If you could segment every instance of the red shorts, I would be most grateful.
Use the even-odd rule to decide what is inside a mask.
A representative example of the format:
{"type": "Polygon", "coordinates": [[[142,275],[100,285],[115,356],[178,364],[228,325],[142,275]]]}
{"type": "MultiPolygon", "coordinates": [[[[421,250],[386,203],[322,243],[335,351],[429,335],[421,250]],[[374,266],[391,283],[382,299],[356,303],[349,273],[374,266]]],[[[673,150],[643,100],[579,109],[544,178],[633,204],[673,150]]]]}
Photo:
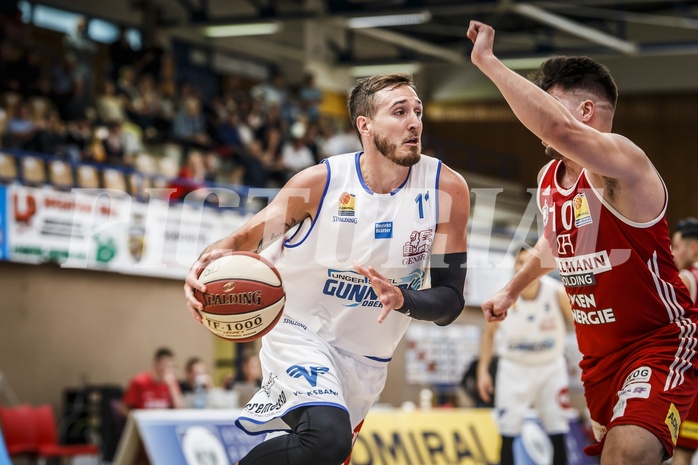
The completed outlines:
{"type": "Polygon", "coordinates": [[[681,424],[677,446],[682,448],[694,450],[698,449],[698,402],[694,401],[693,405],[688,414],[681,424]]]}
{"type": "MultiPolygon", "coordinates": [[[[648,430],[658,438],[665,448],[667,457],[672,456],[677,440],[682,419],[686,418],[698,390],[698,378],[695,365],[681,364],[677,357],[685,352],[677,352],[678,340],[674,338],[664,340],[651,337],[612,355],[598,359],[586,358],[580,365],[583,371],[585,395],[591,418],[595,424],[595,433],[600,443],[590,447],[585,452],[594,455],[600,454],[603,444],[603,437],[598,433],[618,425],[636,425],[648,430]]],[[[690,361],[694,364],[698,362],[696,356],[690,361]]]]}

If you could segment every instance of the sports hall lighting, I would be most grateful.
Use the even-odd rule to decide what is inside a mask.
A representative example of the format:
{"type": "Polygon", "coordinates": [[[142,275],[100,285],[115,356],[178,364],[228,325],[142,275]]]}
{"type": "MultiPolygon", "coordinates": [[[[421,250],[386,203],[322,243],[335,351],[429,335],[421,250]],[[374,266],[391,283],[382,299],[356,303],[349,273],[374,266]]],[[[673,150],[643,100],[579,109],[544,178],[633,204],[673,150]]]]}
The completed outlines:
{"type": "Polygon", "coordinates": [[[281,27],[279,23],[275,22],[263,22],[259,23],[237,24],[210,26],[203,28],[204,35],[211,38],[232,37],[262,35],[274,34],[280,31],[281,27]]]}
{"type": "Polygon", "coordinates": [[[348,19],[347,23],[348,27],[353,29],[381,27],[388,26],[397,26],[421,24],[428,22],[431,18],[431,13],[425,10],[424,12],[416,13],[389,15],[358,17],[348,19]]]}

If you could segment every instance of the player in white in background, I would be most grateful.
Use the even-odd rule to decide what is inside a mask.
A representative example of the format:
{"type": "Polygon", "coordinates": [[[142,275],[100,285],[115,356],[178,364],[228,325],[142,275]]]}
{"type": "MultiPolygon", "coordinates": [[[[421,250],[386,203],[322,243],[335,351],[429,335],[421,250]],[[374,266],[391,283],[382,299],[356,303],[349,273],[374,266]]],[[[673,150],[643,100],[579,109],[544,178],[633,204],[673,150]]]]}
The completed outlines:
{"type": "MultiPolygon", "coordinates": [[[[680,277],[686,286],[694,303],[698,303],[698,218],[689,217],[683,219],[677,223],[672,239],[672,250],[675,262],[680,271],[680,277]]],[[[690,465],[693,456],[698,448],[698,402],[694,401],[693,405],[687,416],[682,422],[675,452],[672,461],[672,465],[690,465]]]]}
{"type": "MultiPolygon", "coordinates": [[[[568,388],[569,384],[567,366],[564,356],[566,328],[566,322],[573,324],[569,300],[560,282],[548,277],[541,277],[528,285],[508,312],[508,317],[501,322],[486,322],[483,328],[477,374],[478,391],[483,400],[489,401],[493,393],[499,429],[502,439],[500,465],[515,465],[513,445],[515,437],[520,435],[527,411],[531,408],[535,410],[553,446],[553,465],[567,465],[565,435],[569,430],[565,410],[568,405],[568,388]],[[488,369],[495,350],[495,336],[499,359],[494,386],[488,369]]],[[[515,260],[515,271],[519,270],[528,257],[529,251],[522,249],[515,260]]]]}
{"type": "Polygon", "coordinates": [[[350,117],[361,139],[364,151],[330,157],[322,164],[305,169],[291,179],[268,206],[231,235],[209,246],[191,269],[184,288],[189,310],[200,321],[193,290],[206,291],[198,277],[207,263],[229,250],[260,251],[283,237],[283,248],[269,247],[265,255],[273,260],[282,277],[287,301],[281,321],[263,340],[260,355],[264,376],[261,389],[247,405],[236,423],[251,433],[285,431],[289,434],[269,438],[240,460],[239,465],[336,465],[349,460],[352,444],[369,409],[385,386],[387,363],[412,318],[447,325],[456,319],[464,307],[463,291],[466,272],[466,233],[469,210],[469,189],[463,178],[434,158],[421,155],[422,105],[410,75],[392,74],[360,79],[350,94],[349,105],[350,117]],[[431,289],[421,289],[430,271],[431,289]]]}

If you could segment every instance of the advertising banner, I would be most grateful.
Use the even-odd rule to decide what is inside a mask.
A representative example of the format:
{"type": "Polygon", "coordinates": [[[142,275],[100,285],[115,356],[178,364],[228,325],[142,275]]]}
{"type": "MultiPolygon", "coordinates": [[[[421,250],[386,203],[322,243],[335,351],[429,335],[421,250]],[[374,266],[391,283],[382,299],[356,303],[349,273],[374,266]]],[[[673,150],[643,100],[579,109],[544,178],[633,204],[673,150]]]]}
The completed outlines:
{"type": "Polygon", "coordinates": [[[155,198],[145,203],[136,201],[123,192],[105,189],[75,189],[71,192],[65,192],[20,186],[0,188],[0,259],[29,263],[57,262],[63,267],[92,269],[148,276],[182,279],[201,252],[208,244],[228,235],[244,223],[251,215],[232,209],[220,209],[195,203],[173,203],[155,198]]]}

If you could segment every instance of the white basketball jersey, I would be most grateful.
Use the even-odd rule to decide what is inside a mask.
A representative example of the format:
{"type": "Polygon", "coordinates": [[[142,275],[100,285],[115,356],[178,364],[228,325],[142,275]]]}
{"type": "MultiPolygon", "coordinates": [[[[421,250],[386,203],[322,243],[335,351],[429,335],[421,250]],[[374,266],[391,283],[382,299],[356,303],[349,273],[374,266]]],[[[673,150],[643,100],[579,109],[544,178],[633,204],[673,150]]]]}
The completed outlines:
{"type": "Polygon", "coordinates": [[[441,165],[439,160],[425,156],[411,167],[406,181],[391,193],[383,194],[374,193],[365,184],[359,166],[360,152],[329,157],[325,161],[329,178],[316,217],[313,221],[306,220],[294,234],[284,242],[283,250],[275,263],[283,279],[287,298],[284,315],[339,349],[376,360],[389,360],[411,319],[397,312],[391,312],[381,325],[377,322],[381,305],[369,281],[354,270],[353,265],[372,266],[398,286],[416,290],[423,287],[437,224],[438,200],[437,188],[441,165]]]}
{"type": "Polygon", "coordinates": [[[540,285],[537,295],[534,299],[528,300],[519,297],[513,307],[509,309],[507,318],[501,322],[496,334],[498,339],[499,355],[504,358],[526,364],[538,364],[550,362],[563,354],[566,330],[564,317],[559,302],[559,283],[552,278],[544,276],[540,280],[540,285]]]}

